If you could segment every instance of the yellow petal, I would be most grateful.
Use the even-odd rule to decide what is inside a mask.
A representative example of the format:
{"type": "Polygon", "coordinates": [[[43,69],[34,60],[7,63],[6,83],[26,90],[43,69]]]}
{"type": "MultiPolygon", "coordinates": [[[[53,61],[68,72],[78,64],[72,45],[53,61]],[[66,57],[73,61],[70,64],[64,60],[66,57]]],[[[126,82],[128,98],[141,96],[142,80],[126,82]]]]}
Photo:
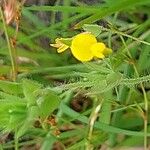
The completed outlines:
{"type": "Polygon", "coordinates": [[[73,38],[71,46],[72,45],[76,47],[89,48],[89,46],[94,45],[92,44],[97,43],[97,41],[94,35],[90,33],[86,32],[82,33],[81,33],[77,35],[73,38]]]}
{"type": "Polygon", "coordinates": [[[61,47],[59,46],[61,45],[57,43],[55,44],[50,44],[50,46],[57,48],[61,47]]]}
{"type": "Polygon", "coordinates": [[[98,43],[93,44],[91,47],[91,49],[93,56],[95,56],[99,58],[104,58],[104,56],[103,52],[106,48],[105,44],[103,43],[98,42],[98,43]]]}
{"type": "Polygon", "coordinates": [[[71,51],[74,57],[80,61],[84,62],[85,61],[89,61],[93,59],[93,55],[90,48],[93,44],[97,43],[97,41],[95,37],[95,36],[90,33],[86,33],[88,32],[79,34],[73,38],[71,46],[71,51]]]}
{"type": "Polygon", "coordinates": [[[101,53],[97,56],[96,57],[101,59],[105,58],[105,55],[101,53]]]}
{"type": "Polygon", "coordinates": [[[71,47],[71,51],[74,57],[78,60],[82,62],[84,62],[89,61],[93,59],[93,56],[90,50],[89,52],[87,48],[87,51],[86,49],[82,49],[78,47],[79,48],[72,46],[71,47]]]}
{"type": "Polygon", "coordinates": [[[66,45],[61,43],[62,44],[57,44],[59,43],[55,44],[50,44],[50,46],[57,48],[57,52],[60,53],[61,53],[68,49],[70,47],[66,45]]]}
{"type": "Polygon", "coordinates": [[[57,43],[53,44],[49,44],[53,47],[58,48],[57,51],[59,53],[63,52],[69,48],[70,47],[62,42],[62,38],[58,38],[54,41],[57,43]]]}
{"type": "Polygon", "coordinates": [[[69,46],[68,46],[64,44],[65,45],[61,45],[57,50],[58,53],[62,53],[63,52],[69,48],[69,46]]]}

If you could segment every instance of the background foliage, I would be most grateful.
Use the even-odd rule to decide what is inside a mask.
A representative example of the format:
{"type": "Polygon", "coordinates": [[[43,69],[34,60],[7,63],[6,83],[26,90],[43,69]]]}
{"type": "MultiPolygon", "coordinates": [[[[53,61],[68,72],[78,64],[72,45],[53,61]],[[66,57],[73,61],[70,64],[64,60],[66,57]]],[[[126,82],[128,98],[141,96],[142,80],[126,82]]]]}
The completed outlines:
{"type": "Polygon", "coordinates": [[[15,49],[17,53],[15,57],[18,67],[18,74],[15,82],[11,82],[11,71],[12,69],[8,42],[5,36],[7,32],[9,39],[13,38],[15,31],[15,24],[7,25],[5,31],[5,26],[1,15],[0,28],[0,110],[0,133],[1,149],[35,149],[50,150],[48,149],[58,150],[62,149],[69,150],[85,149],[89,150],[96,149],[122,149],[125,147],[143,147],[147,150],[149,143],[148,139],[150,135],[149,117],[150,83],[150,28],[150,0],[108,0],[98,1],[57,0],[48,4],[32,5],[27,1],[21,9],[22,13],[15,49]],[[56,50],[49,45],[58,37],[71,37],[83,31],[91,32],[96,35],[98,40],[103,42],[109,47],[113,49],[113,54],[103,60],[97,60],[86,63],[81,63],[74,59],[68,50],[62,54],[57,54],[56,50]]]}

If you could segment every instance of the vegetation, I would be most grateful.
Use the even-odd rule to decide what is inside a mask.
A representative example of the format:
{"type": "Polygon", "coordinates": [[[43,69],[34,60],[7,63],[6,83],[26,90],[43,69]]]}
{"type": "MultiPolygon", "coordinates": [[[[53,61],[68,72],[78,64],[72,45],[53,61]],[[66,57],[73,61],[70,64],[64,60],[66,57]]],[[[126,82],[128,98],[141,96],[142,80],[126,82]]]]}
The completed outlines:
{"type": "Polygon", "coordinates": [[[131,147],[149,149],[150,125],[149,107],[150,93],[150,6],[150,0],[102,0],[92,1],[64,0],[55,0],[54,5],[29,5],[26,1],[8,0],[2,0],[0,10],[0,104],[0,150],[22,149],[63,150],[77,150],[128,149],[131,147]],[[85,54],[81,53],[82,49],[85,54]]]}

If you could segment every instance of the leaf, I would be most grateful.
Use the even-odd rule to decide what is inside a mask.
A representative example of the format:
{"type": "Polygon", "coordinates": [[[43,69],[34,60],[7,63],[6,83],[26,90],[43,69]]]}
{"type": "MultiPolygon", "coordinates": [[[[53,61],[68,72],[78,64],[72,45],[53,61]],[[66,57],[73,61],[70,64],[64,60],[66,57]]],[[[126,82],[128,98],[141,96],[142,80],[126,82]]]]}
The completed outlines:
{"type": "Polygon", "coordinates": [[[111,109],[112,103],[109,101],[105,101],[108,99],[113,99],[111,98],[112,96],[112,92],[108,92],[107,94],[103,94],[105,95],[105,99],[102,105],[101,112],[99,116],[100,116],[99,119],[100,122],[104,123],[109,124],[111,119],[111,109]]]}
{"type": "Polygon", "coordinates": [[[0,81],[0,90],[4,91],[5,92],[11,94],[15,94],[13,95],[17,94],[15,95],[22,94],[22,85],[20,83],[7,81],[1,80],[0,81]]]}
{"type": "Polygon", "coordinates": [[[85,147],[85,143],[87,142],[86,139],[82,139],[84,140],[79,141],[67,148],[67,150],[74,150],[77,149],[75,150],[80,149],[84,149],[85,147]]]}
{"type": "Polygon", "coordinates": [[[40,114],[41,117],[44,118],[50,115],[54,110],[58,108],[60,103],[60,99],[56,94],[56,93],[50,90],[48,90],[48,92],[38,99],[37,103],[38,103],[40,114]]]}
{"type": "Polygon", "coordinates": [[[7,131],[12,131],[20,126],[21,126],[21,125],[26,117],[26,103],[23,102],[23,98],[22,101],[14,99],[10,99],[10,98],[8,99],[0,99],[0,127],[1,129],[5,129],[7,131]]]}
{"type": "Polygon", "coordinates": [[[110,85],[114,85],[114,84],[118,85],[121,81],[123,77],[124,76],[120,73],[113,72],[113,73],[108,74],[106,78],[107,84],[110,85]]]}
{"type": "Polygon", "coordinates": [[[22,136],[29,128],[29,126],[30,128],[36,119],[37,119],[38,115],[38,107],[37,106],[33,106],[31,107],[30,107],[27,113],[27,117],[25,121],[24,119],[24,122],[22,126],[21,126],[17,132],[17,136],[18,138],[22,136]]]}
{"type": "MultiPolygon", "coordinates": [[[[96,120],[94,127],[96,129],[101,130],[106,132],[115,133],[127,135],[134,136],[138,136],[142,137],[144,136],[144,132],[140,132],[136,131],[127,130],[116,127],[100,122],[97,122],[96,120]]],[[[82,122],[83,123],[88,124],[88,120],[90,120],[85,116],[81,114],[76,112],[70,108],[66,105],[65,104],[61,104],[61,109],[63,112],[65,114],[70,117],[74,119],[76,119],[82,122]]],[[[147,136],[149,137],[150,135],[148,132],[147,136]]]]}
{"type": "Polygon", "coordinates": [[[41,150],[48,150],[52,149],[52,147],[54,143],[54,141],[55,143],[57,139],[52,135],[49,133],[48,133],[45,139],[44,140],[44,141],[41,147],[41,150]]]}
{"type": "Polygon", "coordinates": [[[92,33],[96,38],[101,32],[101,27],[95,24],[84,24],[82,28],[87,32],[88,32],[92,33]]]}
{"type": "Polygon", "coordinates": [[[142,147],[140,146],[144,144],[143,139],[142,137],[138,137],[132,136],[130,137],[129,137],[123,141],[119,143],[119,146],[123,147],[127,147],[125,148],[130,147],[142,147]]]}
{"type": "MultiPolygon", "coordinates": [[[[138,64],[138,70],[141,72],[145,70],[149,70],[150,68],[150,54],[149,56],[150,52],[149,46],[145,45],[142,47],[143,51],[141,51],[141,53],[139,57],[138,64]]],[[[146,41],[150,41],[150,37],[149,39],[146,41]]]]}
{"type": "Polygon", "coordinates": [[[23,88],[23,92],[25,96],[27,103],[28,101],[28,106],[35,105],[36,103],[36,93],[42,86],[42,85],[38,83],[31,80],[24,79],[22,83],[23,88]]]}
{"type": "Polygon", "coordinates": [[[0,97],[5,99],[14,100],[20,100],[21,102],[22,98],[21,97],[14,95],[9,94],[2,91],[0,91],[0,97]]]}
{"type": "Polygon", "coordinates": [[[110,3],[102,6],[102,7],[99,8],[99,12],[96,13],[85,19],[84,19],[75,25],[74,28],[77,29],[81,28],[84,24],[88,24],[93,23],[103,18],[116,12],[124,10],[129,8],[133,8],[132,7],[144,4],[149,4],[150,2],[149,0],[123,0],[121,1],[117,0],[117,2],[115,3],[113,2],[110,6],[110,3]]]}
{"type": "Polygon", "coordinates": [[[88,94],[94,94],[103,93],[108,91],[119,85],[122,80],[122,74],[113,72],[111,73],[106,76],[106,80],[101,80],[99,76],[101,75],[97,74],[97,76],[95,73],[95,77],[91,78],[93,80],[90,80],[94,83],[92,87],[91,88],[91,92],[90,89],[88,94]]]}

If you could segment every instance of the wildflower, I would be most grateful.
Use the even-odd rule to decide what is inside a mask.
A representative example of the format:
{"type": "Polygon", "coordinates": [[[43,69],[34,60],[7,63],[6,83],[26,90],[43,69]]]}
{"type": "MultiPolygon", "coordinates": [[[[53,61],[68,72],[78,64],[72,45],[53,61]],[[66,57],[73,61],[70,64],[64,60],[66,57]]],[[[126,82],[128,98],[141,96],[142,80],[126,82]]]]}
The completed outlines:
{"type": "Polygon", "coordinates": [[[82,33],[81,33],[72,38],[71,44],[69,45],[65,45],[67,44],[62,43],[61,39],[56,39],[56,44],[52,44],[50,45],[59,49],[57,49],[58,53],[60,53],[64,51],[70,47],[72,53],[75,58],[80,61],[84,62],[92,60],[94,58],[98,58],[102,59],[107,55],[112,52],[112,50],[106,47],[104,43],[100,42],[99,41],[98,43],[96,38],[93,34],[86,32],[82,33]]]}
{"type": "Polygon", "coordinates": [[[68,49],[70,47],[68,45],[64,44],[63,39],[64,38],[58,38],[54,41],[57,43],[53,44],[49,44],[53,47],[58,48],[57,51],[59,53],[61,53],[68,49]]]}

